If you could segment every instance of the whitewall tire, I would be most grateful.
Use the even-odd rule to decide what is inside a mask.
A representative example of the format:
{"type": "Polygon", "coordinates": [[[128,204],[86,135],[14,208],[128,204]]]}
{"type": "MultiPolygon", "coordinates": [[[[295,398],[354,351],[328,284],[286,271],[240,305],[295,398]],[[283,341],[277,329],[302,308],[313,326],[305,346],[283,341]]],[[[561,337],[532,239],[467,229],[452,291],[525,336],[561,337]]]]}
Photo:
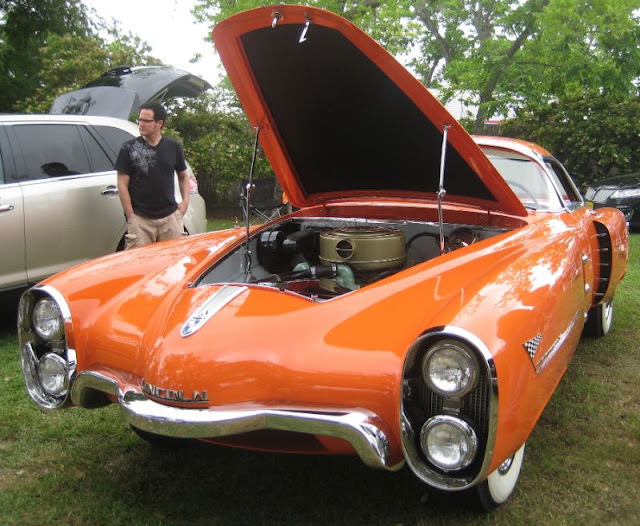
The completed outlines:
{"type": "Polygon", "coordinates": [[[486,480],[476,487],[476,494],[479,504],[484,510],[489,511],[493,509],[507,501],[514,491],[518,481],[523,461],[525,445],[524,443],[516,453],[504,462],[494,471],[490,474],[486,480]]]}

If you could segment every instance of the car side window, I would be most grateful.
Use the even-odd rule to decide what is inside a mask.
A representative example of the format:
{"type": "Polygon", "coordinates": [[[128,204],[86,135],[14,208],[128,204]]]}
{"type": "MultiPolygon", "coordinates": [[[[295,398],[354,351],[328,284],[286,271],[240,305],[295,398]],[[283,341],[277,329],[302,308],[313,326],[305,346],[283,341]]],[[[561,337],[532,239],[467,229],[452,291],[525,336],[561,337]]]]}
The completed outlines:
{"type": "Polygon", "coordinates": [[[18,176],[20,181],[32,180],[78,174],[87,173],[91,171],[89,159],[77,125],[51,124],[20,124],[13,126],[13,131],[22,155],[22,169],[18,176]]]}
{"type": "Polygon", "coordinates": [[[128,132],[119,128],[108,126],[95,126],[94,128],[100,136],[112,150],[113,154],[117,156],[123,143],[134,138],[134,136],[128,132]]]}
{"type": "Polygon", "coordinates": [[[581,203],[582,199],[577,189],[562,166],[558,162],[553,159],[545,159],[545,163],[551,174],[555,184],[557,187],[563,202],[567,205],[574,203],[581,203]]]}
{"type": "Polygon", "coordinates": [[[101,172],[113,170],[114,162],[107,154],[103,148],[85,126],[81,126],[80,131],[89,152],[89,157],[93,172],[101,172]]]}

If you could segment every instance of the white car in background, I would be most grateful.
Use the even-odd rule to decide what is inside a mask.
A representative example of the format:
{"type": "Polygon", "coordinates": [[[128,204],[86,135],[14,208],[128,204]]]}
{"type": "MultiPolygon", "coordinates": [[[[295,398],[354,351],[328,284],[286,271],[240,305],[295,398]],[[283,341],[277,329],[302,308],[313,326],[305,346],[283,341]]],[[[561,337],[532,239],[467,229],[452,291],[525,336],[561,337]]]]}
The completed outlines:
{"type": "MultiPolygon", "coordinates": [[[[23,288],[74,264],[123,249],[126,221],[117,191],[117,175],[113,166],[122,143],[139,135],[138,126],[124,119],[94,115],[110,109],[97,100],[115,100],[120,111],[119,117],[137,112],[141,100],[158,100],[160,95],[181,96],[180,79],[186,80],[187,94],[198,95],[197,80],[205,90],[208,85],[196,77],[172,68],[150,67],[146,68],[119,68],[100,77],[108,82],[120,81],[120,87],[112,86],[87,87],[57,99],[50,115],[0,115],[0,244],[3,253],[0,266],[0,292],[23,288]],[[143,93],[122,87],[122,78],[134,78],[137,71],[149,86],[155,72],[166,78],[170,72],[173,86],[163,88],[154,84],[153,93],[143,93]],[[123,100],[129,98],[130,104],[123,109],[123,100]]],[[[204,199],[199,195],[196,179],[192,172],[190,206],[184,218],[185,234],[194,234],[206,231],[206,209],[204,199]]],[[[181,200],[176,182],[176,200],[181,200]]]]}

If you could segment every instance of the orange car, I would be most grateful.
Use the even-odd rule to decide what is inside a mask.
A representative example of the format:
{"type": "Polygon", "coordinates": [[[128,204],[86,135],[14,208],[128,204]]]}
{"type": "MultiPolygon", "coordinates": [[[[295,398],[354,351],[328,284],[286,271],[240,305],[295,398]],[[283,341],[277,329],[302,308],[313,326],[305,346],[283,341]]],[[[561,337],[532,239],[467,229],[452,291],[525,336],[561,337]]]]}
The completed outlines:
{"type": "Polygon", "coordinates": [[[213,232],[111,255],[60,273],[26,292],[19,307],[19,328],[24,376],[30,396],[43,408],[122,406],[127,421],[144,439],[193,438],[217,444],[270,451],[322,454],[357,454],[367,465],[392,471],[407,465],[425,484],[445,491],[470,490],[487,509],[503,503],[515,489],[526,441],[566,369],[585,327],[599,337],[611,328],[614,293],[627,268],[628,240],[624,216],[617,209],[589,209],[564,169],[546,150],[526,142],[490,137],[471,138],[419,82],[375,42],[349,22],[329,12],[304,6],[261,7],[229,18],[214,28],[213,37],[225,66],[282,187],[296,211],[264,225],[213,232]]]}

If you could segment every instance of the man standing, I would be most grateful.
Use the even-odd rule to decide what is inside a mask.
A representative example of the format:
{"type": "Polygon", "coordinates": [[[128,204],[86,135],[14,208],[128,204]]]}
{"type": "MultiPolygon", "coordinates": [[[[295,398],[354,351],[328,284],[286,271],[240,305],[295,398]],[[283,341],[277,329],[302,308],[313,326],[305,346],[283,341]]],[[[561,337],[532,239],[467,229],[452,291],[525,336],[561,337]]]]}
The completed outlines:
{"type": "Polygon", "coordinates": [[[182,146],[176,141],[161,134],[167,115],[166,109],[160,103],[152,102],[141,105],[138,120],[140,136],[124,143],[121,148],[115,167],[118,173],[118,191],[127,221],[128,231],[125,237],[125,249],[136,247],[155,242],[181,237],[183,233],[183,217],[189,205],[189,176],[182,146]],[[174,172],[178,175],[180,193],[182,197],[181,203],[177,204],[175,199],[174,172]]]}

